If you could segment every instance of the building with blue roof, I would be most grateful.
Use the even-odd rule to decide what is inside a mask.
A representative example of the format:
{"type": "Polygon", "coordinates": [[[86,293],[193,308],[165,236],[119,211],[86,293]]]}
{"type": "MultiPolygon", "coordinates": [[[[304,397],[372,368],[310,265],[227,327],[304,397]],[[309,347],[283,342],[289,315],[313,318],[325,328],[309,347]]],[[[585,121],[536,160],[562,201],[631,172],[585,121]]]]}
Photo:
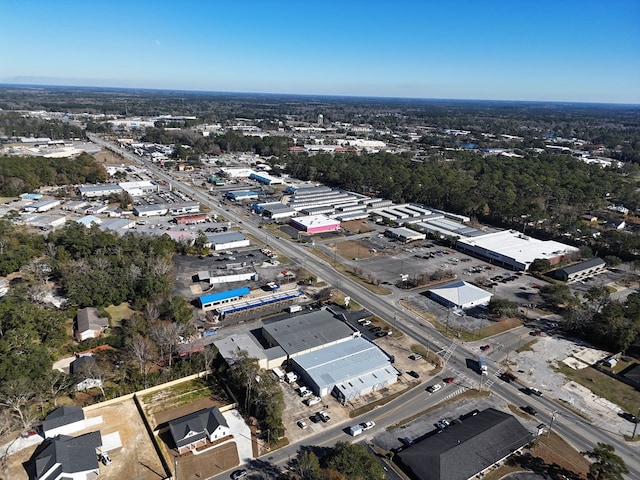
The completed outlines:
{"type": "Polygon", "coordinates": [[[250,295],[250,290],[247,286],[235,289],[213,293],[199,297],[199,302],[203,311],[207,311],[215,309],[219,305],[236,301],[243,297],[250,295]]]}

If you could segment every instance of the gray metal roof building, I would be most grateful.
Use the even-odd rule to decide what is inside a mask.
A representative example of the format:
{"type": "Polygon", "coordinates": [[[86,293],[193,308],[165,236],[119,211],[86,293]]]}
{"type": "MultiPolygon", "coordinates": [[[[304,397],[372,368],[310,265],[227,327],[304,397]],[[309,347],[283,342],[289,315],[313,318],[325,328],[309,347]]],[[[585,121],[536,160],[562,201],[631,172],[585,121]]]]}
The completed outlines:
{"type": "Polygon", "coordinates": [[[288,356],[292,357],[339,342],[343,342],[351,338],[354,332],[349,326],[337,319],[328,311],[323,309],[302,315],[299,315],[263,326],[263,334],[267,342],[272,346],[280,345],[288,356]]]}
{"type": "Polygon", "coordinates": [[[293,361],[293,367],[301,376],[314,393],[322,397],[330,393],[342,401],[347,401],[380,389],[397,381],[398,372],[391,364],[389,358],[376,345],[361,337],[356,337],[345,341],[295,357],[293,361]]]}

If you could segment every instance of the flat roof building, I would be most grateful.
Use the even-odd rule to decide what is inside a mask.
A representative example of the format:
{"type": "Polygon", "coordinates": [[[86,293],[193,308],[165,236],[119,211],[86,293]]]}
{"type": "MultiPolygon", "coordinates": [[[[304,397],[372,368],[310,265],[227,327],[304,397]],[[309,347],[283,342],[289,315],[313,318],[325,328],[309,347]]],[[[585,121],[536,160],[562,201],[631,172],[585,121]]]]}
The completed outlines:
{"type": "Polygon", "coordinates": [[[555,241],[544,241],[533,238],[513,230],[507,230],[458,240],[457,247],[462,252],[473,255],[495,264],[515,270],[522,270],[526,271],[535,259],[546,259],[553,265],[565,260],[568,256],[578,253],[580,249],[555,241]]]}
{"type": "Polygon", "coordinates": [[[219,305],[235,301],[250,294],[250,289],[247,287],[242,287],[236,289],[213,293],[201,296],[200,296],[198,300],[203,311],[213,310],[219,305]]]}
{"type": "Polygon", "coordinates": [[[290,221],[290,225],[298,230],[304,231],[308,233],[319,233],[333,231],[339,229],[341,225],[339,220],[332,219],[323,215],[317,215],[313,216],[297,217],[290,221]]]}
{"type": "Polygon", "coordinates": [[[211,248],[216,251],[220,251],[251,246],[250,245],[250,240],[242,232],[234,231],[229,231],[229,232],[209,234],[206,234],[207,240],[204,246],[211,248]]]}

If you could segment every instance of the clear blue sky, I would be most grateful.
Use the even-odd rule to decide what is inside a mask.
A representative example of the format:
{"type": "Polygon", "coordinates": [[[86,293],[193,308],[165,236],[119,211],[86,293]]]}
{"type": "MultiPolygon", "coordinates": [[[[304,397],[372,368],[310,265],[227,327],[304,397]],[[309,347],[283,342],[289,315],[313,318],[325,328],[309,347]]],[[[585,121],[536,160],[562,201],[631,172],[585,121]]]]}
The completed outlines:
{"type": "Polygon", "coordinates": [[[184,90],[436,98],[640,103],[640,0],[320,0],[172,0],[2,0],[0,7],[0,83],[19,83],[154,88],[184,90]]]}

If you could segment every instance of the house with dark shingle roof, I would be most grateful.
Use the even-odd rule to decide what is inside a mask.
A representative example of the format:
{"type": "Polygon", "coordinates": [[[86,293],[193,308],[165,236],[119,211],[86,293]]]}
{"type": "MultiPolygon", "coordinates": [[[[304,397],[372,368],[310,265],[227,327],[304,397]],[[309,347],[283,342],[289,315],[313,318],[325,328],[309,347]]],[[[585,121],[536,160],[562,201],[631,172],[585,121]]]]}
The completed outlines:
{"type": "Polygon", "coordinates": [[[102,438],[99,430],[76,437],[61,435],[47,439],[38,448],[34,454],[33,460],[35,468],[35,480],[84,480],[94,478],[99,475],[98,450],[102,445],[102,438]]]}
{"type": "Polygon", "coordinates": [[[62,434],[69,434],[85,428],[85,418],[84,413],[81,407],[64,405],[56,409],[47,415],[43,423],[43,431],[45,438],[52,438],[62,434]]]}
{"type": "Polygon", "coordinates": [[[98,337],[103,330],[109,327],[109,319],[105,317],[99,317],[97,308],[87,307],[78,311],[77,315],[75,337],[77,341],[81,341],[92,338],[98,337]]]}
{"type": "Polygon", "coordinates": [[[491,408],[489,408],[460,422],[453,422],[449,427],[437,434],[431,435],[400,451],[396,456],[397,462],[411,479],[418,480],[466,480],[484,471],[523,447],[533,439],[533,435],[511,415],[491,408]]]}
{"type": "Polygon", "coordinates": [[[230,435],[230,431],[228,423],[220,411],[216,406],[211,408],[204,409],[176,419],[169,422],[170,431],[175,444],[180,454],[206,445],[207,439],[211,442],[224,437],[230,435]]]}

